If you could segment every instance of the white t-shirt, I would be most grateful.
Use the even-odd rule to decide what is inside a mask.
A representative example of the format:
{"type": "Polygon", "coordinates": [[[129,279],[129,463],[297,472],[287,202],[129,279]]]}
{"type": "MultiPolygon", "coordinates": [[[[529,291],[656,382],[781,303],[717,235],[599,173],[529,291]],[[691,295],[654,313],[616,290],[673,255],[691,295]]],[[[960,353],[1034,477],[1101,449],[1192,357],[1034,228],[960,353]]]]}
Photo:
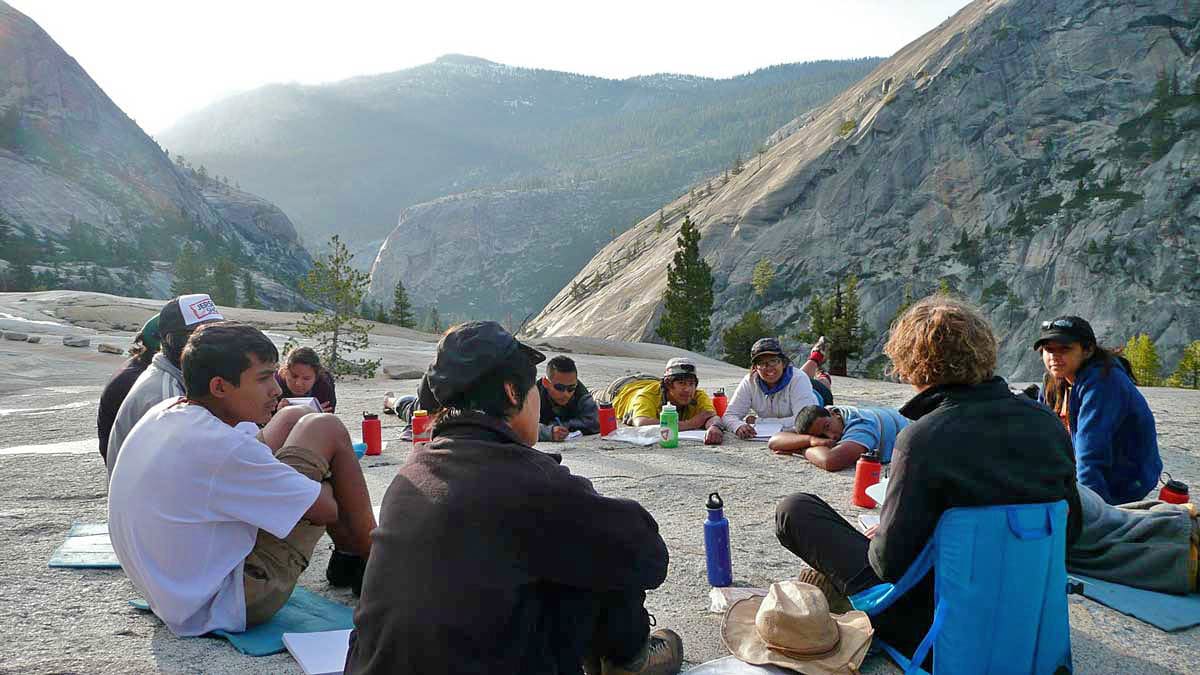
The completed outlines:
{"type": "Polygon", "coordinates": [[[202,406],[171,399],[153,406],[136,424],[124,441],[122,454],[112,474],[109,491],[109,533],[118,558],[130,580],[172,632],[180,636],[201,635],[220,628],[233,632],[246,629],[243,562],[254,546],[259,528],[284,539],[320,495],[320,485],[277,460],[270,449],[251,435],[224,423],[202,406]]]}

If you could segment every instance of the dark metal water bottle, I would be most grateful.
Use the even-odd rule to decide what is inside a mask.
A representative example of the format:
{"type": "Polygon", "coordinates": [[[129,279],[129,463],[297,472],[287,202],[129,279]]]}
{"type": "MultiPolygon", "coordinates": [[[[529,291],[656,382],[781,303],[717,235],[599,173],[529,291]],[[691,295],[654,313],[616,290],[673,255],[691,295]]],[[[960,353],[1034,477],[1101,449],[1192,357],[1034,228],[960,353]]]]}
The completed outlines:
{"type": "Polygon", "coordinates": [[[712,587],[727,587],[732,584],[731,553],[729,534],[729,522],[723,513],[723,502],[718,492],[709,495],[706,505],[707,511],[707,518],[704,524],[704,536],[708,581],[712,587]]]}

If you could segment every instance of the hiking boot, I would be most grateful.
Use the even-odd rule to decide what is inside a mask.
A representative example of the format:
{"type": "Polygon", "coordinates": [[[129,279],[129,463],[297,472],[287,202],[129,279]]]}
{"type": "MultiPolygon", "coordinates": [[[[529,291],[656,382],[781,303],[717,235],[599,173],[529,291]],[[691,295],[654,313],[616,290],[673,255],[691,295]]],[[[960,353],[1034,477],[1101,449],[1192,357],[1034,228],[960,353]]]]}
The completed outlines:
{"type": "Polygon", "coordinates": [[[668,629],[659,629],[650,634],[644,647],[632,663],[619,665],[603,659],[602,675],[676,675],[681,669],[683,653],[682,640],[678,634],[668,629]]]}
{"type": "Polygon", "coordinates": [[[813,568],[804,566],[797,576],[798,581],[810,584],[818,588],[823,594],[827,600],[831,613],[842,614],[854,610],[848,597],[836,590],[831,581],[823,574],[813,568]]]}
{"type": "Polygon", "coordinates": [[[326,572],[326,577],[331,586],[338,587],[350,587],[355,595],[361,594],[362,579],[365,571],[366,559],[333,549],[326,572]]]}

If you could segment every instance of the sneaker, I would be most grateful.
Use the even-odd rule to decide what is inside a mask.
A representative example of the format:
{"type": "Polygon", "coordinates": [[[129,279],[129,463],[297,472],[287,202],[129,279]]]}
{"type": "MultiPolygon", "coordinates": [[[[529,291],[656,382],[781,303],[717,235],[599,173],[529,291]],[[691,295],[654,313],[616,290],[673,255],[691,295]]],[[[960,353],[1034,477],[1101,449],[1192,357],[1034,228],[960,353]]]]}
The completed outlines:
{"type": "Polygon", "coordinates": [[[362,581],[367,559],[333,549],[325,576],[332,587],[350,587],[355,595],[359,595],[361,591],[362,581]]]}
{"type": "Polygon", "coordinates": [[[811,351],[820,353],[825,356],[831,346],[831,342],[823,334],[813,346],[812,345],[811,351]]]}
{"type": "Polygon", "coordinates": [[[681,669],[683,657],[683,646],[681,637],[673,631],[666,629],[660,629],[651,633],[643,650],[630,664],[618,665],[604,659],[602,671],[603,675],[676,675],[681,669]]]}
{"type": "Polygon", "coordinates": [[[810,584],[818,588],[826,598],[831,612],[835,614],[843,614],[853,610],[853,606],[845,595],[836,590],[831,581],[823,574],[813,568],[804,566],[797,576],[798,581],[810,584]]]}

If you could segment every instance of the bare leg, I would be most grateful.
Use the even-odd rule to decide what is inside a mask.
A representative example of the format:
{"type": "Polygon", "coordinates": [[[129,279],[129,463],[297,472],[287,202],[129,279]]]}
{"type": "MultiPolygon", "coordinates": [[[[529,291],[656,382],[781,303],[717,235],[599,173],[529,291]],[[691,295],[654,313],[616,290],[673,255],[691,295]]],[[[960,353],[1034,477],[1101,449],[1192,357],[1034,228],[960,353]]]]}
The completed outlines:
{"type": "Polygon", "coordinates": [[[303,416],[312,412],[311,408],[304,406],[288,406],[279,410],[263,428],[259,430],[258,439],[274,451],[276,451],[283,447],[285,442],[295,425],[303,416]]]}
{"type": "Polygon", "coordinates": [[[820,370],[818,362],[811,359],[808,359],[800,369],[800,370],[813,379],[816,379],[820,370]]]}
{"type": "Polygon", "coordinates": [[[332,485],[339,512],[338,521],[328,526],[327,530],[337,549],[364,558],[368,557],[371,545],[370,534],[376,526],[370,498],[360,465],[352,447],[348,431],[336,415],[325,413],[309,413],[300,418],[287,437],[284,446],[300,446],[317,452],[329,460],[332,485]]]}

